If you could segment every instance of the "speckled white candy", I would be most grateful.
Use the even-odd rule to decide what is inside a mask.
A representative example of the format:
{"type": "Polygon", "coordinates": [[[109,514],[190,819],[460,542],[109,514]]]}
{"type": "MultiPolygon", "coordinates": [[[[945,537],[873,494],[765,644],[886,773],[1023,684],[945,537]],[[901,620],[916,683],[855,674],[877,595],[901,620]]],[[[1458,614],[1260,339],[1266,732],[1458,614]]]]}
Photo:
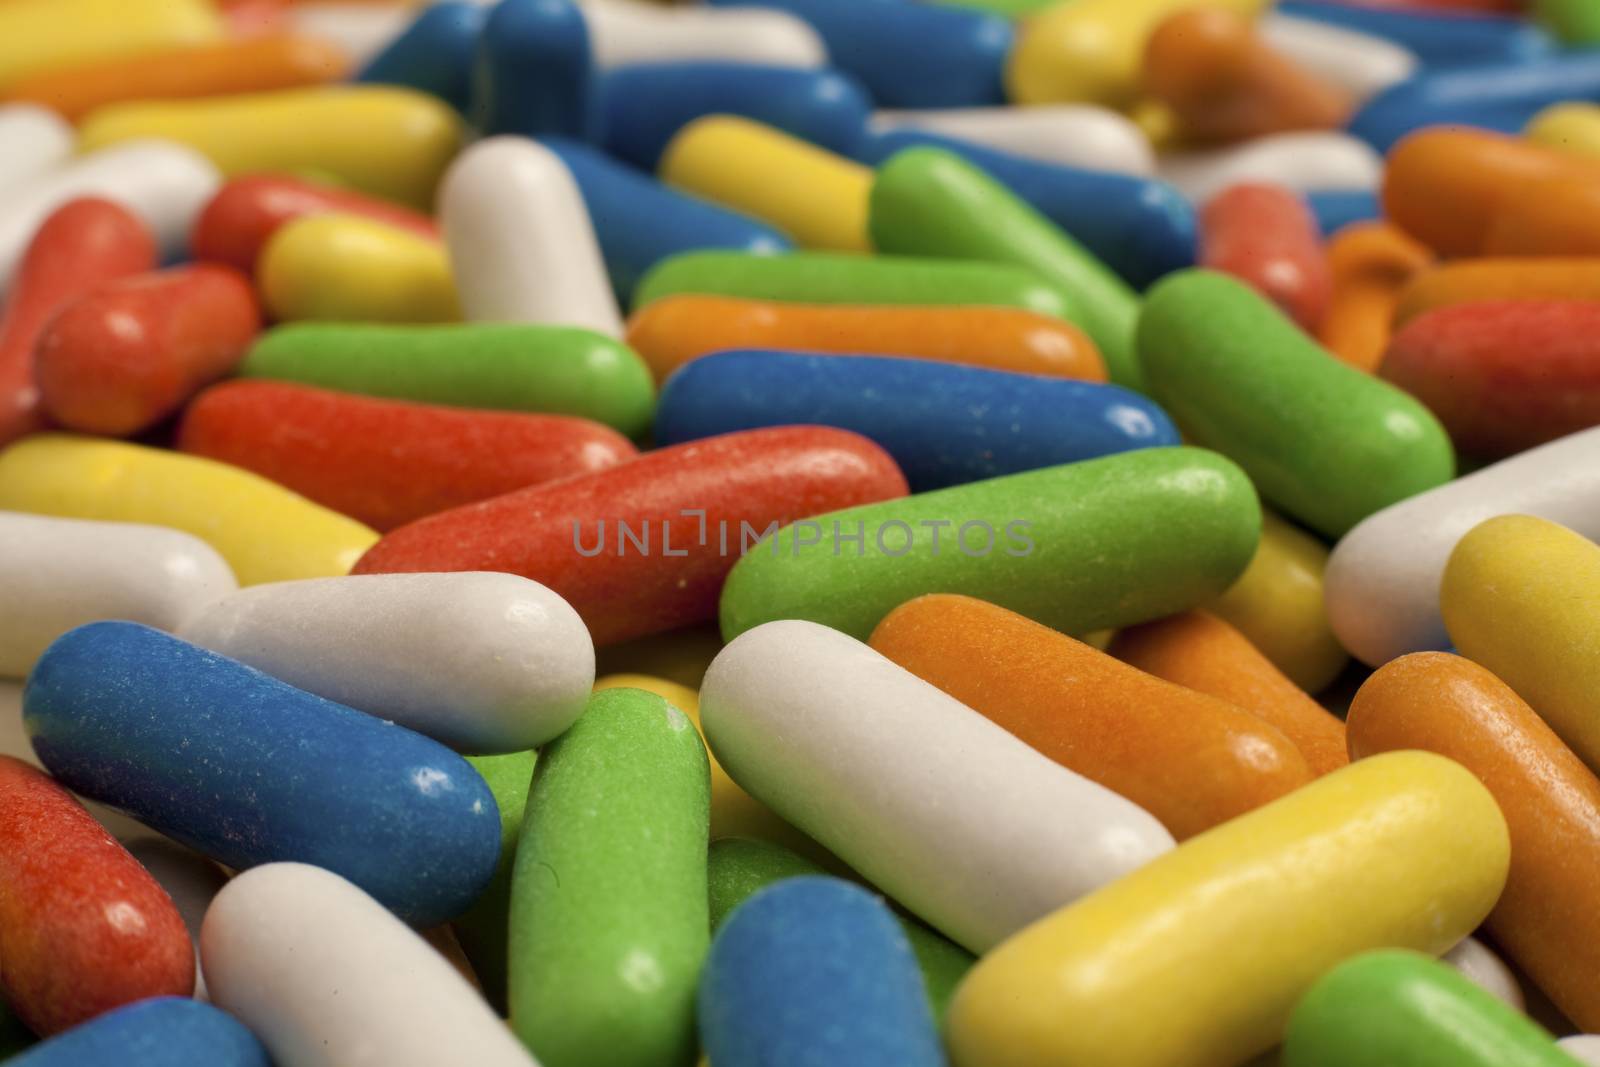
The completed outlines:
{"type": "Polygon", "coordinates": [[[1143,175],[1154,173],[1155,156],[1147,138],[1135,123],[1115,111],[1087,105],[1062,104],[1021,108],[981,108],[876,112],[871,121],[873,130],[918,129],[969,141],[1035,160],[1079,168],[1143,175]]]}
{"type": "Polygon", "coordinates": [[[53,111],[33,104],[9,104],[0,107],[0,189],[8,189],[48,171],[67,159],[72,152],[76,136],[73,127],[53,111]]]}
{"type": "Polygon", "coordinates": [[[216,897],[202,924],[201,955],[212,1002],[240,1019],[262,1040],[278,1067],[438,1067],[457,1064],[475,1067],[527,1067],[536,1063],[477,992],[436,950],[369,896],[336,874],[304,864],[276,863],[254,868],[234,878],[216,897]]]}
{"type": "Polygon", "coordinates": [[[895,899],[974,952],[985,951],[1022,927],[1173,848],[1173,839],[1155,818],[1131,802],[1049,760],[1007,731],[848,635],[808,621],[769,622],[738,637],[711,663],[699,695],[702,725],[718,760],[740,786],[831,850],[895,899]]]}
{"type": "Polygon", "coordinates": [[[1411,76],[1418,67],[1418,58],[1409,49],[1382,38],[1318,21],[1269,12],[1257,22],[1258,30],[1267,44],[1306,71],[1346,90],[1360,103],[1378,92],[1411,76]]]}
{"type": "Polygon", "coordinates": [[[583,0],[580,4],[588,23],[595,60],[602,67],[651,62],[724,61],[773,66],[812,68],[827,65],[826,45],[808,23],[785,11],[754,6],[725,8],[669,7],[633,0],[583,0]]]}
{"type": "Polygon", "coordinates": [[[1374,667],[1411,652],[1446,648],[1450,642],[1439,609],[1439,587],[1449,554],[1461,537],[1485,519],[1508,513],[1535,515],[1564,525],[1591,539],[1600,539],[1600,427],[1577,433],[1522,453],[1377,512],[1348,532],[1335,547],[1325,573],[1325,599],[1329,621],[1340,642],[1357,658],[1374,667]]]}
{"type": "Polygon", "coordinates": [[[470,753],[503,753],[537,747],[564,731],[583,710],[594,680],[594,652],[590,635],[574,608],[542,584],[516,575],[486,572],[357,575],[250,586],[219,601],[177,631],[180,637],[243,662],[302,689],[408,727],[470,753]]]}
{"type": "Polygon", "coordinates": [[[1262,137],[1237,146],[1209,150],[1163,154],[1157,160],[1157,174],[1198,204],[1231,185],[1245,181],[1275,182],[1301,192],[1321,190],[1377,190],[1382,178],[1383,160],[1369,145],[1347,134],[1336,132],[1304,132],[1262,137]]]}
{"type": "Polygon", "coordinates": [[[212,547],[190,534],[161,526],[64,518],[0,511],[0,676],[23,677],[54,638],[82,624],[107,619],[134,620],[169,632],[238,586],[229,567],[212,547]]]}
{"type": "Polygon", "coordinates": [[[1556,1044],[1560,1049],[1580,1063],[1594,1067],[1600,1067],[1600,1035],[1580,1034],[1560,1039],[1556,1044]]]}
{"type": "Polygon", "coordinates": [[[1443,957],[1442,961],[1500,1000],[1519,1011],[1524,1009],[1524,998],[1518,982],[1509,968],[1496,954],[1475,938],[1468,937],[1443,957]]]}

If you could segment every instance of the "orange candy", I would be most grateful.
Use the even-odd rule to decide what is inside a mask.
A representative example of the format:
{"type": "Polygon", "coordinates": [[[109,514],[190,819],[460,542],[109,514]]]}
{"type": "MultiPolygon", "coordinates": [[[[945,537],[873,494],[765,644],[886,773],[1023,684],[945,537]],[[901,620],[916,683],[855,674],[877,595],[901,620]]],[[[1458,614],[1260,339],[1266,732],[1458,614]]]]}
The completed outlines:
{"type": "Polygon", "coordinates": [[[1282,732],[1300,751],[1314,773],[1321,776],[1348,764],[1344,723],[1303,692],[1233,626],[1204,611],[1193,611],[1121,630],[1108,651],[1119,660],[1166,681],[1215,697],[1250,712],[1282,732]]]}
{"type": "Polygon", "coordinates": [[[1448,263],[1418,274],[1401,292],[1392,326],[1397,330],[1412,319],[1435,308],[1464,303],[1509,300],[1600,301],[1600,257],[1506,257],[1473,259],[1448,263]]]}
{"type": "Polygon", "coordinates": [[[1342,361],[1368,372],[1376,370],[1391,339],[1394,314],[1404,287],[1417,273],[1432,264],[1433,257],[1427,248],[1392,226],[1379,222],[1358,223],[1341,229],[1327,244],[1327,257],[1333,279],[1332,297],[1317,333],[1319,341],[1342,361]]]}
{"type": "Polygon", "coordinates": [[[1600,180],[1557,178],[1530,184],[1522,195],[1505,200],[1493,216],[1484,246],[1485,255],[1600,256],[1600,180]]]}
{"type": "Polygon", "coordinates": [[[902,604],[881,621],[870,638],[872,648],[993,720],[1048,757],[1134,801],[1155,816],[1181,841],[1290,792],[1314,777],[1305,759],[1284,734],[1241,708],[1139,671],[1083,643],[998,606],[964,596],[932,594],[902,604]]]}
{"type": "Polygon", "coordinates": [[[1058,319],[1022,309],[982,306],[883,306],[798,304],[698,295],[677,295],[652,302],[630,317],[626,342],[645,359],[659,382],[681,365],[712,352],[741,348],[768,348],[913,357],[1010,371],[1100,382],[1106,381],[1106,367],[1093,342],[1079,328],[1058,319]]]}
{"type": "Polygon", "coordinates": [[[1416,653],[1388,663],[1369,678],[1352,701],[1348,722],[1349,749],[1353,759],[1400,749],[1423,749],[1451,758],[1471,770],[1491,792],[1505,816],[1511,834],[1511,868],[1505,891],[1487,922],[1497,941],[1581,1030],[1600,1030],[1600,913],[1592,899],[1600,878],[1600,781],[1507,684],[1470,660],[1443,653],[1416,653]]]}

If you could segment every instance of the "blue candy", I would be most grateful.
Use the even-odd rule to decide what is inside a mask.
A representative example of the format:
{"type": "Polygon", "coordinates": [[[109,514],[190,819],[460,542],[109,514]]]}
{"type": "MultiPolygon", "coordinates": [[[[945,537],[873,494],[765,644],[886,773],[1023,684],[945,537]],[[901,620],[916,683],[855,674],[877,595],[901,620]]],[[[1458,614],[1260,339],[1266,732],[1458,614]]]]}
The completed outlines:
{"type": "Polygon", "coordinates": [[[160,997],[127,1004],[63,1032],[6,1061],[7,1067],[230,1067],[273,1067],[265,1049],[252,1033],[231,1016],[210,1005],[186,998],[160,997]]]}
{"type": "Polygon", "coordinates": [[[886,905],[865,889],[832,877],[804,876],[783,880],[757,892],[731,912],[717,932],[705,963],[698,994],[698,1018],[703,1048],[714,1067],[942,1067],[946,1062],[923,990],[921,975],[904,933],[886,905]]]}
{"type": "Polygon", "coordinates": [[[481,35],[472,108],[475,124],[485,134],[555,135],[594,141],[601,110],[594,100],[596,77],[587,22],[573,0],[503,0],[489,12],[481,35]]]}
{"type": "Polygon", "coordinates": [[[1195,265],[1197,257],[1198,223],[1193,205],[1174,187],[1158,179],[1051,164],[939,134],[913,129],[898,129],[871,133],[863,138],[855,156],[862,162],[877,166],[904,148],[933,145],[954,152],[987,172],[1059,226],[1136,288],[1143,288],[1168,273],[1195,265]]]}
{"type": "Polygon", "coordinates": [[[604,121],[603,144],[608,153],[646,170],[654,171],[669,141],[685,125],[708,114],[734,114],[765,123],[835,152],[849,154],[865,132],[872,103],[853,79],[836,71],[720,62],[630,64],[607,71],[600,81],[604,121]]]}
{"type": "Polygon", "coordinates": [[[473,903],[494,872],[501,838],[496,800],[481,777],[463,758],[429,738],[285,684],[254,669],[141,624],[97,621],[58,637],[39,660],[23,694],[24,723],[38,758],[66,787],[114,807],[234,869],[287,859],[322,866],[352,881],[407,920],[424,926],[453,918],[473,903]]]}
{"type": "MultiPolygon", "coordinates": [[[[832,64],[860,78],[880,107],[891,108],[944,108],[998,105],[1006,102],[1001,78],[1015,37],[1012,22],[1000,16],[912,0],[756,0],[759,6],[783,9],[810,23],[824,41],[832,64]]],[[[749,6],[753,0],[709,0],[713,6],[749,6]]]]}
{"type": "Polygon", "coordinates": [[[699,249],[716,248],[753,253],[774,253],[791,250],[793,244],[776,229],[746,216],[684,194],[585,145],[559,138],[548,138],[543,142],[563,160],[580,188],[599,241],[613,287],[624,305],[629,304],[637,282],[658,262],[677,253],[699,249]]]}
{"type": "Polygon", "coordinates": [[[1277,6],[1280,13],[1319,21],[1381,37],[1408,48],[1429,66],[1468,66],[1481,63],[1537,62],[1548,58],[1558,50],[1553,36],[1529,21],[1515,17],[1454,13],[1437,15],[1324,0],[1285,0],[1277,6]]]}
{"type": "Polygon", "coordinates": [[[813,354],[739,349],[702,357],[680,367],[663,386],[656,414],[655,435],[660,444],[671,444],[734,431],[793,424],[827,425],[851,430],[875,440],[898,461],[914,493],[1126,451],[1180,443],[1178,432],[1161,408],[1138,393],[1116,386],[900,357],[813,354]]]}
{"type": "Polygon", "coordinates": [[[486,10],[483,6],[461,0],[441,0],[422,11],[406,30],[371,60],[354,80],[361,82],[406,86],[438,96],[462,112],[466,112],[471,102],[475,66],[486,10]]]}
{"type": "Polygon", "coordinates": [[[1353,223],[1382,218],[1383,211],[1377,193],[1366,190],[1314,190],[1304,194],[1317,222],[1322,236],[1328,237],[1344,227],[1353,223]]]}

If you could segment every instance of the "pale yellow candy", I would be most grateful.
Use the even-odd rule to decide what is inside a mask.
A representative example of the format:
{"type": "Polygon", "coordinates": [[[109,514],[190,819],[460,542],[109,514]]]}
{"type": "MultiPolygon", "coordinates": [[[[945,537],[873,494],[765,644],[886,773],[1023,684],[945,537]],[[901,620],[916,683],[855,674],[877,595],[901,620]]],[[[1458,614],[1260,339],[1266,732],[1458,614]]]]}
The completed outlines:
{"type": "Polygon", "coordinates": [[[170,47],[211,42],[223,37],[223,24],[210,0],[0,0],[0,90],[29,75],[44,71],[170,47]]]}
{"type": "Polygon", "coordinates": [[[463,141],[462,123],[456,112],[434,96],[408,89],[379,86],[329,86],[177,101],[135,102],[106,106],[88,115],[80,127],[79,151],[91,151],[119,141],[144,138],[162,138],[186,143],[209,158],[225,175],[312,170],[327,172],[356,190],[430,211],[436,184],[463,141]]]}
{"type": "Polygon", "coordinates": [[[948,1010],[946,1032],[955,1067],[1235,1067],[1275,1044],[1298,997],[1327,969],[1356,953],[1381,947],[1405,947],[1437,955],[1473,930],[1494,905],[1506,879],[1510,845],[1505,822],[1492,796],[1469,771],[1439,755],[1399,751],[1360,761],[1188,841],[1133,873],[1027,927],[984,957],[960,985],[948,1010]]]}
{"type": "Polygon", "coordinates": [[[368,218],[332,214],[309,216],[283,226],[269,240],[256,267],[256,280],[264,303],[273,318],[282,321],[304,320],[419,323],[459,321],[460,312],[447,253],[442,243],[368,218]]]}
{"type": "Polygon", "coordinates": [[[1531,141],[1549,148],[1588,158],[1600,158],[1600,105],[1573,102],[1558,104],[1539,112],[1526,127],[1525,136],[1531,141]]]}
{"type": "Polygon", "coordinates": [[[76,518],[144,523],[176,528],[205,540],[228,562],[241,585],[277,581],[345,575],[377,538],[376,532],[248,471],[208,459],[111,440],[46,433],[25,438],[0,452],[0,509],[76,518]]]}
{"type": "Polygon", "coordinates": [[[1505,515],[1482,522],[1458,542],[1448,562],[1441,585],[1441,608],[1448,633],[1459,651],[1509,684],[1591,768],[1600,773],[1600,547],[1564,526],[1532,516],[1505,515]]]}
{"type": "MultiPolygon", "coordinates": [[[[1084,102],[1122,108],[1135,104],[1147,41],[1157,26],[1171,14],[1197,6],[1196,0],[1066,0],[1033,16],[1020,26],[1017,42],[1008,61],[1005,77],[1009,97],[1016,103],[1084,102]]],[[[1249,17],[1257,16],[1270,0],[1208,0],[1205,6],[1221,8],[1249,17]]]]}
{"type": "Polygon", "coordinates": [[[733,116],[713,115],[689,123],[673,138],[662,156],[659,175],[669,184],[772,224],[806,248],[862,253],[872,250],[867,227],[873,170],[759,122],[733,116]]]}

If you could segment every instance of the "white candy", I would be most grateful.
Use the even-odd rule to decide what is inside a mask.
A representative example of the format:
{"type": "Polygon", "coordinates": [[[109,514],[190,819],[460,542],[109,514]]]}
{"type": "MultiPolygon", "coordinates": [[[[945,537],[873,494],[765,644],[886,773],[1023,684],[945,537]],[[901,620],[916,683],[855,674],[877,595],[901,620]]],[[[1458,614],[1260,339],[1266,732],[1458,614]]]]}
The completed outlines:
{"type": "Polygon", "coordinates": [[[564,731],[581,714],[593,685],[595,657],[590,635],[576,611],[556,593],[529,579],[505,573],[456,572],[362,575],[254,585],[221,600],[179,630],[180,637],[243,662],[298,687],[418,731],[471,753],[503,753],[537,747],[564,731]]]}
{"type": "Polygon", "coordinates": [[[1600,427],[1577,433],[1522,453],[1377,512],[1349,531],[1334,549],[1325,573],[1325,602],[1330,623],[1340,642],[1357,658],[1374,667],[1410,652],[1448,648],[1450,641],[1440,613],[1439,588],[1447,558],[1460,538],[1482,521],[1505,513],[1529,514],[1565,525],[1592,539],[1600,539],[1600,427]]]}
{"type": "Polygon", "coordinates": [[[52,640],[80,625],[104,619],[128,620],[170,631],[238,586],[229,567],[212,547],[190,534],[161,526],[53,517],[0,510],[0,677],[25,675],[52,640]]]}
{"type": "Polygon", "coordinates": [[[1557,1041],[1557,1045],[1560,1049],[1579,1063],[1596,1067],[1600,1067],[1600,1035],[1580,1034],[1563,1038],[1557,1041]]]}
{"type": "Polygon", "coordinates": [[[1386,88],[1410,77],[1418,67],[1418,59],[1412,51],[1385,39],[1318,21],[1268,12],[1257,23],[1257,28],[1268,45],[1308,72],[1350,92],[1358,102],[1362,102],[1386,88]]]}
{"type": "Polygon", "coordinates": [[[743,788],[831,850],[892,897],[974,952],[984,952],[1020,928],[1173,848],[1173,839],[1157,820],[1135,804],[1057,764],[988,719],[849,636],[808,621],[769,622],[736,638],[711,663],[700,692],[701,723],[718,760],[743,788]]]}
{"type": "Polygon", "coordinates": [[[0,107],[0,189],[10,189],[52,169],[71,156],[76,137],[73,127],[53,111],[40,106],[29,104],[9,104],[0,107]]]}
{"type": "Polygon", "coordinates": [[[1524,999],[1516,978],[1504,962],[1481,942],[1469,936],[1443,957],[1442,961],[1476,984],[1516,1010],[1523,1011],[1524,999]]]}
{"type": "Polygon", "coordinates": [[[418,13],[418,8],[400,4],[378,4],[367,2],[318,2],[289,5],[284,12],[293,31],[331,40],[348,54],[359,69],[385,49],[411,25],[418,13]]]}
{"type": "Polygon", "coordinates": [[[218,865],[200,854],[153,831],[141,828],[143,832],[129,839],[118,835],[127,849],[156,880],[171,898],[196,945],[197,980],[193,996],[201,1001],[210,999],[199,964],[198,940],[204,916],[214,898],[228,882],[228,877],[218,865]]]}
{"type": "Polygon", "coordinates": [[[828,55],[822,40],[809,24],[788,12],[756,6],[723,8],[663,6],[638,0],[583,0],[581,5],[589,26],[591,43],[597,65],[604,67],[651,62],[724,61],[761,65],[812,68],[827,65],[828,55]]]}
{"type": "Polygon", "coordinates": [[[1237,146],[1159,156],[1156,174],[1177,187],[1194,202],[1201,203],[1229,186],[1244,181],[1274,182],[1302,192],[1324,190],[1376,190],[1381,182],[1383,165],[1381,157],[1369,145],[1347,134],[1335,132],[1299,132],[1262,137],[1237,146]]]}
{"type": "Polygon", "coordinates": [[[622,336],[622,320],[585,204],[572,175],[553,152],[525,137],[503,136],[483,140],[461,154],[446,173],[438,193],[439,212],[464,315],[470,321],[528,322],[583,327],[614,337],[622,336]]]}
{"type": "Polygon", "coordinates": [[[483,999],[441,955],[380,904],[338,875],[303,863],[277,863],[256,867],[236,877],[218,894],[205,917],[200,942],[204,970],[213,1003],[237,1017],[260,1038],[279,1067],[433,1067],[454,1063],[474,1067],[536,1067],[536,1063],[483,999]]]}
{"type": "Polygon", "coordinates": [[[1023,108],[977,108],[917,111],[878,111],[870,122],[875,131],[912,128],[965,140],[1040,161],[1074,167],[1139,175],[1153,174],[1156,160],[1148,139],[1136,124],[1115,111],[1087,105],[1064,104],[1023,108]]]}
{"type": "Polygon", "coordinates": [[[37,229],[56,208],[79,197],[102,197],[122,204],[149,225],[165,256],[174,257],[184,250],[194,219],[220,186],[221,176],[213,164],[193,149],[167,140],[146,139],[123,142],[85,155],[9,190],[0,202],[0,291],[9,286],[14,273],[37,229]]]}

